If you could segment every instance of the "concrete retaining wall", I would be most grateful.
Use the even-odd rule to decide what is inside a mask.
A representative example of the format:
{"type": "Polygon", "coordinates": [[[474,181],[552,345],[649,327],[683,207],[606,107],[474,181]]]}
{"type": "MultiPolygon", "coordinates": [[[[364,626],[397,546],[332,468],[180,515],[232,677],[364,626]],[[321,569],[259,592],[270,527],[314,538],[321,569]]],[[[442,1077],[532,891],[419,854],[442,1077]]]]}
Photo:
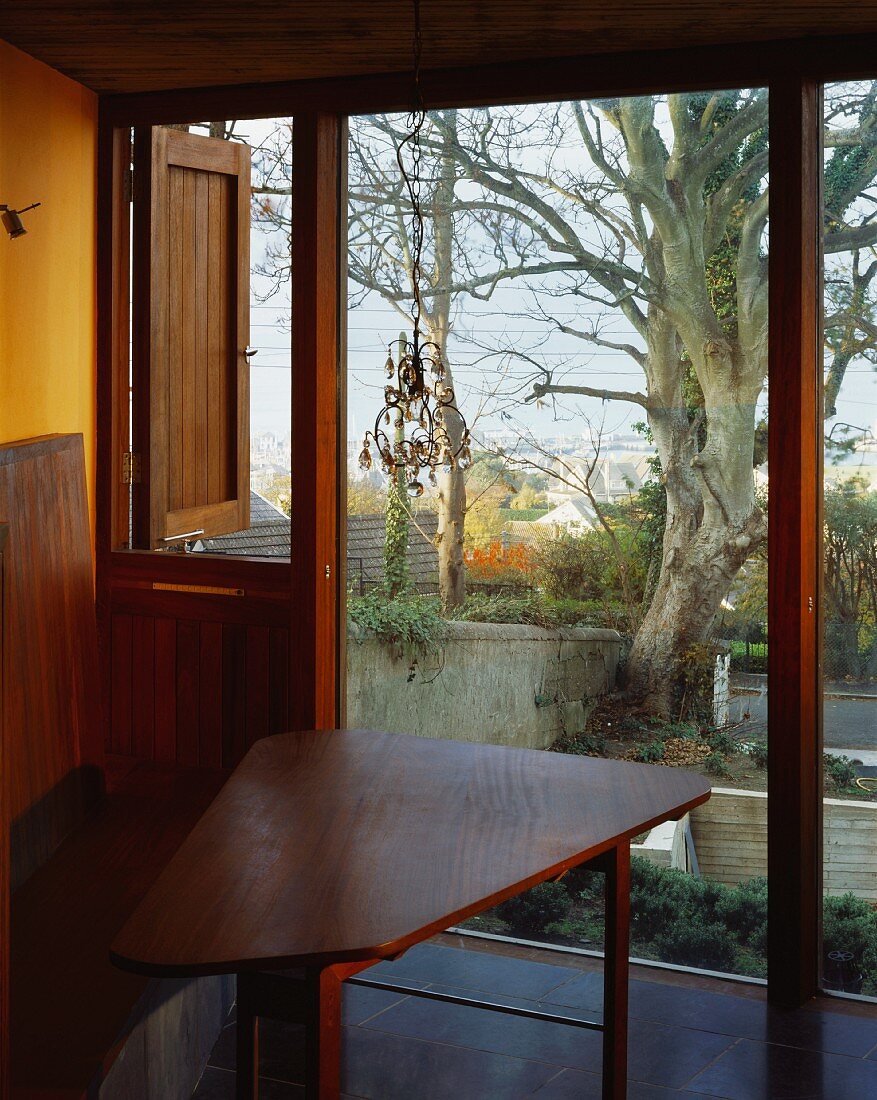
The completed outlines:
{"type": "Polygon", "coordinates": [[[450,623],[447,641],[440,653],[420,662],[412,671],[410,663],[392,654],[387,645],[351,626],[348,637],[347,725],[352,728],[371,728],[434,737],[543,749],[563,734],[584,730],[589,700],[614,688],[621,637],[613,630],[582,628],[543,629],[530,626],[460,622],[450,623]]]}
{"type": "MultiPolygon", "coordinates": [[[[767,795],[763,793],[715,788],[709,801],[691,812],[691,823],[695,849],[702,875],[732,885],[749,878],[767,875],[767,795]]],[[[869,901],[877,902],[877,803],[834,799],[824,799],[824,889],[826,894],[837,895],[849,892],[869,901]]]]}

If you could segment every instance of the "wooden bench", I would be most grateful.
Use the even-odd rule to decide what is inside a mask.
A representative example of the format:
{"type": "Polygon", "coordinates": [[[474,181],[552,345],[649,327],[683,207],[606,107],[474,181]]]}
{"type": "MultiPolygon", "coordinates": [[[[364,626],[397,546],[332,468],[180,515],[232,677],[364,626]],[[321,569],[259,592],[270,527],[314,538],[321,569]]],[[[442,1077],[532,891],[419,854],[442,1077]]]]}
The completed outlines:
{"type": "Polygon", "coordinates": [[[9,524],[3,557],[3,716],[0,767],[3,813],[0,824],[0,933],[8,910],[11,933],[0,938],[0,1080],[1,1099],[99,1097],[104,1100],[188,1100],[233,999],[233,983],[220,977],[168,983],[123,973],[109,963],[108,945],[219,790],[227,774],[218,770],[178,768],[104,756],[93,580],[81,437],[55,436],[0,446],[0,518],[9,524]]]}

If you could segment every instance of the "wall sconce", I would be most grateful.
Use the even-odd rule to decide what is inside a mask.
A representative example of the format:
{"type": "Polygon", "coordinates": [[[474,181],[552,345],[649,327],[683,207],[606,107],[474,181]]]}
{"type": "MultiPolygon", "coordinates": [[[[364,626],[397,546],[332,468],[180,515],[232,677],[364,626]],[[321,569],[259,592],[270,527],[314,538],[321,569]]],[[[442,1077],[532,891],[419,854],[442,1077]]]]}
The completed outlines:
{"type": "Polygon", "coordinates": [[[10,239],[14,239],[28,233],[22,222],[20,215],[33,209],[40,206],[41,202],[37,202],[19,210],[14,209],[5,204],[0,204],[0,210],[3,224],[9,235],[10,239]]]}

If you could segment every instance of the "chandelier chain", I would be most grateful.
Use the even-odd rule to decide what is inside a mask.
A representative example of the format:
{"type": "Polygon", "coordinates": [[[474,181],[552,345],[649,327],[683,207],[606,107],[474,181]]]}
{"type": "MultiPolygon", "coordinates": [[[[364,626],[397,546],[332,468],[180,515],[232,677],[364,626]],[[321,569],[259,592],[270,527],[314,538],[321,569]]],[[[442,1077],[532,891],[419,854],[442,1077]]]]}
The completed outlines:
{"type": "Polygon", "coordinates": [[[385,366],[384,404],[377,416],[373,429],[365,433],[359,464],[365,472],[372,468],[372,445],[383,473],[394,478],[404,478],[409,496],[418,497],[424,493],[419,471],[427,469],[430,484],[437,485],[435,469],[440,465],[444,472],[468,469],[472,461],[470,432],[457,406],[452,386],[448,379],[441,346],[433,340],[421,341],[422,298],[421,289],[424,236],[421,169],[423,154],[421,135],[426,119],[421,83],[422,38],[419,0],[413,0],[414,20],[413,47],[413,106],[407,117],[405,134],[396,149],[396,159],[412,211],[410,239],[413,335],[411,342],[401,340],[396,361],[391,344],[385,366]],[[460,424],[459,443],[453,440],[448,429],[448,415],[460,424]],[[411,168],[406,170],[406,150],[411,168]]]}

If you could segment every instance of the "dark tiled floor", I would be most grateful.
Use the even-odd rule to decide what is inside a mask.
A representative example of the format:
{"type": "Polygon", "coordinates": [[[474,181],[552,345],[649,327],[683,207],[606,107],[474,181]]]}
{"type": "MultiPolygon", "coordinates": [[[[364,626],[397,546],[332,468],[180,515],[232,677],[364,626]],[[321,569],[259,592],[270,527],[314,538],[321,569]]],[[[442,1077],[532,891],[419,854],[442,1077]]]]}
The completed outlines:
{"type": "MultiPolygon", "coordinates": [[[[877,1012],[844,1002],[824,1001],[790,1013],[767,1007],[762,990],[637,968],[630,988],[630,1100],[666,1100],[715,1096],[747,1100],[877,1100],[877,1012]]],[[[541,1100],[586,1100],[600,1095],[600,1035],[581,1029],[362,987],[347,986],[344,1001],[344,1096],[386,1100],[508,1100],[533,1096],[541,1100]]],[[[369,970],[367,976],[583,1018],[600,1018],[601,980],[592,963],[548,953],[522,958],[467,942],[468,951],[444,943],[417,946],[400,959],[369,970]]],[[[260,1031],[262,1100],[302,1098],[303,1035],[299,1028],[264,1020],[260,1031]]],[[[194,1100],[231,1100],[234,1090],[234,1023],[232,1018],[217,1043],[194,1100]]]]}

